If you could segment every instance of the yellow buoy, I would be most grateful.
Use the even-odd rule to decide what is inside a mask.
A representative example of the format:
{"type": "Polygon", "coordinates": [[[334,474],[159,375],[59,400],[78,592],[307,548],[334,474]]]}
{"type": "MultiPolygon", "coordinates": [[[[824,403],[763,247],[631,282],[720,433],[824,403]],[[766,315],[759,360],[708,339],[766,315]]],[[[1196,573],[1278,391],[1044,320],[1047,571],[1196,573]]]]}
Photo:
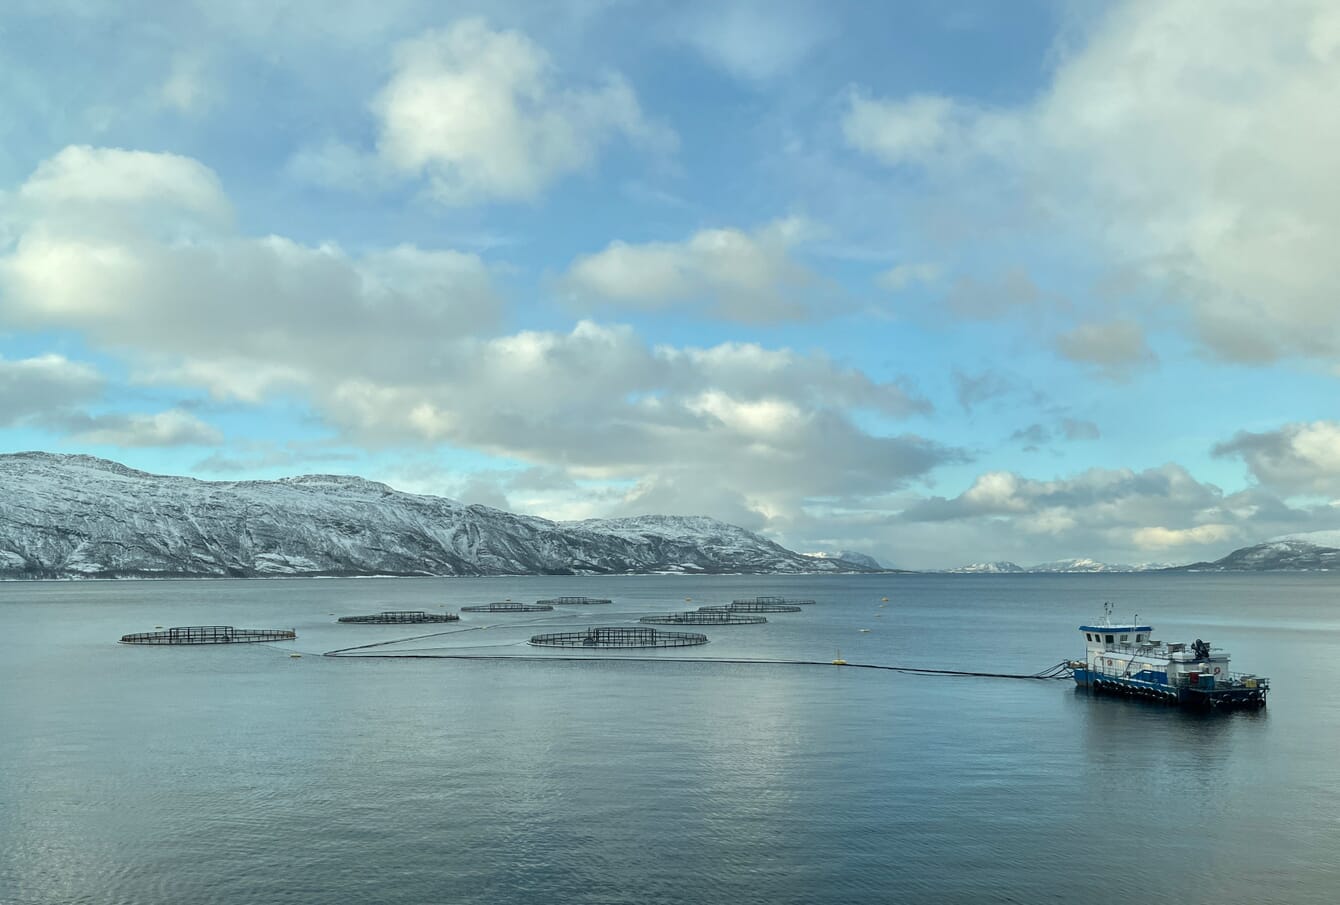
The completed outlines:
{"type": "Polygon", "coordinates": [[[692,598],[690,597],[686,597],[685,600],[687,602],[691,602],[692,600],[692,598]]]}
{"type": "Polygon", "coordinates": [[[842,658],[839,650],[836,657],[831,661],[832,665],[843,666],[848,665],[846,660],[842,658]]]}
{"type": "Polygon", "coordinates": [[[289,654],[290,658],[301,658],[302,654],[294,652],[296,653],[294,653],[289,654]]]}
{"type": "Polygon", "coordinates": [[[888,602],[889,598],[887,597],[883,597],[880,599],[884,602],[888,602]]]}
{"type": "Polygon", "coordinates": [[[156,629],[160,629],[160,630],[164,627],[160,625],[156,625],[155,628],[156,629]]]}
{"type": "Polygon", "coordinates": [[[865,628],[861,628],[859,632],[864,633],[868,633],[872,630],[871,629],[865,628]]]}

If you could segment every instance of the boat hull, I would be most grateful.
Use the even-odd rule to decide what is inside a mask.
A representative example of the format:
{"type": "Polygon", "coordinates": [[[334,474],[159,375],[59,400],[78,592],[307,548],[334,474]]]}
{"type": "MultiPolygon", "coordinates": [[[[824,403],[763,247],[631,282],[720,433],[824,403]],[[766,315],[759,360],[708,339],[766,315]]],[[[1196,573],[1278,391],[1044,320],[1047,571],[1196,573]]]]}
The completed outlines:
{"type": "Polygon", "coordinates": [[[1188,686],[1178,686],[1143,679],[1105,675],[1081,667],[1073,670],[1076,685],[1095,693],[1134,698],[1165,704],[1205,710],[1258,709],[1266,705],[1268,687],[1223,686],[1203,688],[1188,686]]]}

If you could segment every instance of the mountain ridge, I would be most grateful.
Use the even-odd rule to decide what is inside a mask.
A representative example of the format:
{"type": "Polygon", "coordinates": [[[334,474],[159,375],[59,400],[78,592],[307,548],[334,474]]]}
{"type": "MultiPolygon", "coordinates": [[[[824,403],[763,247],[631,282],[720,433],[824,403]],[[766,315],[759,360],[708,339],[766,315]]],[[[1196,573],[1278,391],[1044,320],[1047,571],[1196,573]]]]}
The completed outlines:
{"type": "Polygon", "coordinates": [[[643,515],[617,519],[558,522],[429,495],[404,493],[379,482],[343,475],[302,475],[269,481],[208,481],[188,477],[157,475],[88,455],[28,452],[0,456],[0,578],[235,577],[345,575],[435,575],[860,572],[860,565],[810,558],[742,528],[702,516],[643,515]]]}

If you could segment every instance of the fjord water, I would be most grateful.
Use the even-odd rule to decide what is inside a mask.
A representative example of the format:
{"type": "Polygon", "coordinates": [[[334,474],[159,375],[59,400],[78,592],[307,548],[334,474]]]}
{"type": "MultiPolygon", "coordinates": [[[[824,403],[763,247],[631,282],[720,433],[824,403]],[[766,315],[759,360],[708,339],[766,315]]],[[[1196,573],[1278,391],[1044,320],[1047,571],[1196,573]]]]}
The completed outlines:
{"type": "Polygon", "coordinates": [[[1340,659],[1340,575],[1099,575],[543,578],[5,583],[0,586],[0,903],[394,903],[1111,902],[1334,903],[1340,895],[1340,699],[1333,676],[1340,659]],[[1173,641],[1202,637],[1233,651],[1235,668],[1271,675],[1275,687],[1268,710],[1208,718],[1154,705],[1089,696],[1062,682],[913,676],[872,670],[753,664],[322,658],[320,651],[448,629],[498,626],[399,644],[371,652],[531,654],[523,639],[536,631],[605,623],[762,593],[816,598],[819,604],[759,626],[706,627],[709,645],[652,657],[742,657],[848,661],[1001,672],[1032,672],[1083,652],[1076,626],[1097,616],[1105,599],[1173,641]],[[453,626],[338,626],[332,615],[582,594],[615,598],[613,606],[529,617],[470,614],[453,626]],[[294,644],[143,648],[114,643],[122,633],[189,623],[297,628],[294,644]]]}

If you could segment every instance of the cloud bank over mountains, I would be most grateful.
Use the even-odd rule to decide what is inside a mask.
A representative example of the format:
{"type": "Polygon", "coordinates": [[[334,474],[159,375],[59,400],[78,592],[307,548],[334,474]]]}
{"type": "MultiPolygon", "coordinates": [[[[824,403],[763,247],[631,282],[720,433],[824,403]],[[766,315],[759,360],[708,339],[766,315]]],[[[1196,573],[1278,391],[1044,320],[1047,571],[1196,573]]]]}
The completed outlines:
{"type": "Polygon", "coordinates": [[[91,451],[156,471],[271,476],[330,461],[401,486],[560,519],[659,512],[723,517],[798,549],[863,549],[894,565],[933,568],[974,560],[1038,561],[1084,555],[1114,561],[1211,558],[1261,537],[1340,527],[1340,329],[1329,249],[1340,241],[1340,194],[1330,173],[1340,149],[1340,17],[1329,3],[1126,2],[1060,21],[1049,4],[1023,5],[1012,18],[920,19],[906,11],[745,0],[717,5],[559,4],[542,16],[526,3],[450,10],[406,1],[305,18],[300,5],[253,18],[190,3],[170,22],[146,11],[16,9],[35,35],[27,47],[4,38],[16,74],[2,93],[30,130],[0,132],[0,423],[8,447],[91,451]],[[973,60],[1008,29],[1023,29],[1046,54],[973,60]],[[133,37],[144,51],[118,69],[97,34],[133,37]],[[888,43],[941,50],[891,67],[888,43]]]}

